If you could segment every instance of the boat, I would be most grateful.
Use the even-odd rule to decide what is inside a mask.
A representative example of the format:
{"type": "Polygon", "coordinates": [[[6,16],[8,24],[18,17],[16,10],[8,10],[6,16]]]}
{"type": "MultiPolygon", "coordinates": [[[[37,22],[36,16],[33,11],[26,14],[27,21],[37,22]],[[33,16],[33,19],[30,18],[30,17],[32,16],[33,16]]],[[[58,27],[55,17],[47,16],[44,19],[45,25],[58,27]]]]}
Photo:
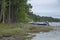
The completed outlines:
{"type": "Polygon", "coordinates": [[[45,26],[49,26],[49,23],[47,22],[30,22],[30,24],[38,25],[45,26]]]}
{"type": "Polygon", "coordinates": [[[49,26],[49,23],[45,22],[39,22],[35,24],[38,24],[36,25],[48,26],[49,26]]]}

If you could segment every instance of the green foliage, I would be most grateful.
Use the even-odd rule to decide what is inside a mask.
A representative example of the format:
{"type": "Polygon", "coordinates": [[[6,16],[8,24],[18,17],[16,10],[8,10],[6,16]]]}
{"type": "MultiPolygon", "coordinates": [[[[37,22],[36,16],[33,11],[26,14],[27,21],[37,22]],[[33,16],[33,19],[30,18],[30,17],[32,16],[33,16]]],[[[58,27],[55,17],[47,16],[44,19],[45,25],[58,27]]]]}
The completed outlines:
{"type": "MultiPolygon", "coordinates": [[[[3,8],[4,12],[3,10],[5,16],[4,19],[5,23],[6,21],[8,24],[9,20],[11,23],[16,22],[26,22],[30,21],[30,17],[29,19],[28,14],[30,11],[29,12],[30,8],[32,8],[31,4],[27,4],[27,1],[29,0],[5,0],[5,2],[2,2],[4,0],[0,0],[0,13],[2,9],[2,7],[1,9],[2,3],[5,3],[5,11],[3,8]]],[[[2,22],[3,21],[3,17],[2,16],[4,15],[1,15],[1,19],[0,22],[2,22]]],[[[2,14],[2,13],[1,12],[1,14],[2,14]]]]}
{"type": "Polygon", "coordinates": [[[25,22],[29,22],[33,20],[27,17],[25,18],[25,22]]]}

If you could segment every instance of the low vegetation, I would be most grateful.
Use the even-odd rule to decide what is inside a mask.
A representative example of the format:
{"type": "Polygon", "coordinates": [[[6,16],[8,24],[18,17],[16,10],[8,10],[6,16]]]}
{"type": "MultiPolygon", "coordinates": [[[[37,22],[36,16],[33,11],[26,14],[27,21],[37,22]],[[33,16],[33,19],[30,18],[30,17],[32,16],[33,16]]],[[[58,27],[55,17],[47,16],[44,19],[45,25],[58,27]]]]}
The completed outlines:
{"type": "Polygon", "coordinates": [[[28,24],[29,25],[27,25],[24,27],[25,31],[29,33],[33,33],[44,32],[48,32],[54,29],[50,28],[52,27],[46,26],[41,26],[28,24]]]}
{"type": "Polygon", "coordinates": [[[23,39],[24,38],[25,39],[27,35],[30,35],[27,33],[34,33],[43,32],[47,32],[53,29],[49,27],[41,27],[36,25],[28,24],[24,24],[20,23],[22,24],[18,23],[16,24],[0,24],[0,38],[7,37],[15,37],[16,39],[17,35],[23,39]]]}

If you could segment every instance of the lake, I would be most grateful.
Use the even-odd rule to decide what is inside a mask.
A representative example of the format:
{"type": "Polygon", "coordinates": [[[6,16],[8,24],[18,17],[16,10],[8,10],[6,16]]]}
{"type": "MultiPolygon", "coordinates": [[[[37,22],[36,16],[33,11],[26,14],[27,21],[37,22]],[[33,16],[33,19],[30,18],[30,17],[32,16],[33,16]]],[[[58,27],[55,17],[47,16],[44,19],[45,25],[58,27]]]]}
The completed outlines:
{"type": "Polygon", "coordinates": [[[49,22],[50,26],[60,26],[60,22],[49,22]]]}
{"type": "Polygon", "coordinates": [[[30,40],[60,40],[60,22],[49,22],[50,26],[52,26],[57,30],[55,30],[48,32],[42,32],[35,34],[37,35],[30,40]]]}

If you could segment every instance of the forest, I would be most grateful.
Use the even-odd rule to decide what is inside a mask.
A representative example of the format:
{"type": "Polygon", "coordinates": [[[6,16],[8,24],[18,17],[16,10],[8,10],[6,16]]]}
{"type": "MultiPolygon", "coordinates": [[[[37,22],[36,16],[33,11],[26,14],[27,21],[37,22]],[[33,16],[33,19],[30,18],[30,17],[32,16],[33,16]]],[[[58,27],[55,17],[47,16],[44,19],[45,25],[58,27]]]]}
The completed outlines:
{"type": "Polygon", "coordinates": [[[0,0],[0,23],[9,23],[22,22],[26,22],[30,21],[30,17],[29,19],[27,14],[31,11],[28,11],[32,8],[31,4],[27,4],[27,0],[0,0]]]}
{"type": "Polygon", "coordinates": [[[49,17],[43,17],[45,16],[42,17],[38,15],[33,14],[33,12],[31,12],[31,8],[32,8],[31,4],[27,3],[28,0],[0,0],[0,23],[13,23],[24,22],[22,23],[26,22],[24,23],[28,22],[32,21],[32,20],[36,22],[39,21],[39,22],[42,21],[57,22],[59,22],[60,20],[60,19],[49,17]]]}

